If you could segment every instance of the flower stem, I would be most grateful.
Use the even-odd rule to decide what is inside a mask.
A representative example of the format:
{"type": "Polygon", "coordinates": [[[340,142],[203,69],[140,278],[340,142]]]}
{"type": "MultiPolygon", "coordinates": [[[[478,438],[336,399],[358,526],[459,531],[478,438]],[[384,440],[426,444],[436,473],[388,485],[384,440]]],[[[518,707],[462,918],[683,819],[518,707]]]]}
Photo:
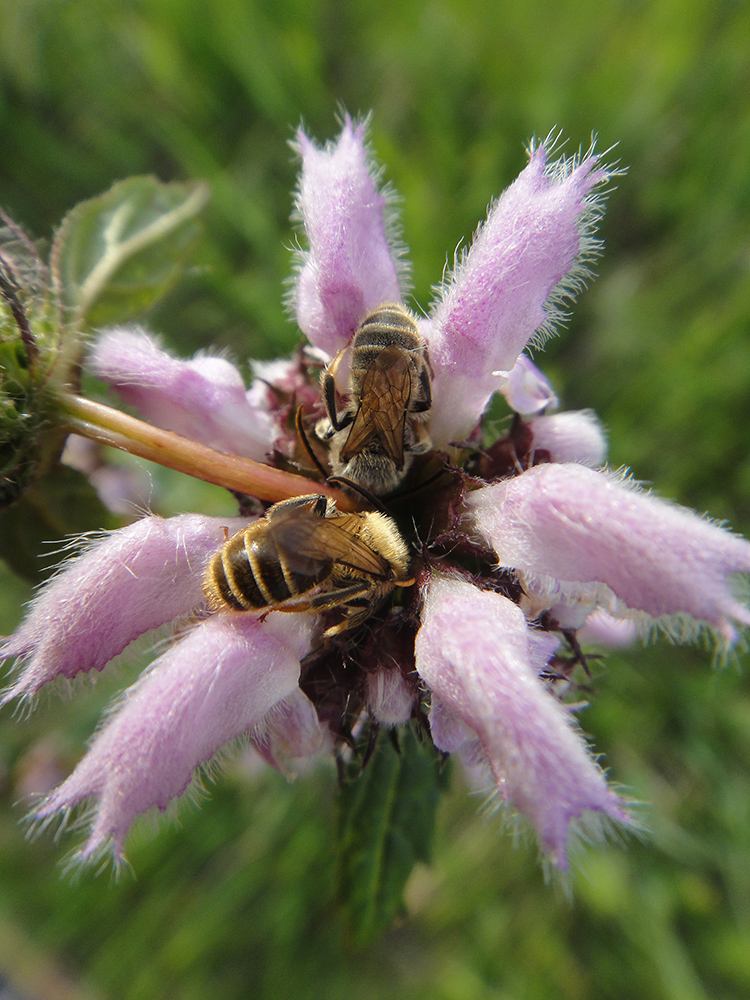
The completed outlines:
{"type": "Polygon", "coordinates": [[[334,499],[341,510],[357,510],[357,503],[341,491],[299,475],[279,470],[243,457],[221,452],[170,431],[160,429],[105,405],[70,393],[59,396],[62,411],[66,416],[65,425],[70,431],[203,480],[265,501],[274,502],[311,493],[321,493],[334,499]]]}

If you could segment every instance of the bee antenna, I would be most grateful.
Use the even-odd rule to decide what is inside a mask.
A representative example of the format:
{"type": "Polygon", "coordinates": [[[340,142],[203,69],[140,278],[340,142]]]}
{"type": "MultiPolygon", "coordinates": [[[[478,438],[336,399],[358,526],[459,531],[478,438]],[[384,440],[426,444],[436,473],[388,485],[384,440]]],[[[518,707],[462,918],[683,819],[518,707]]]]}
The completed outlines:
{"type": "Polygon", "coordinates": [[[406,497],[409,497],[427,488],[440,478],[444,473],[448,472],[447,462],[436,472],[426,479],[407,489],[390,495],[390,500],[400,500],[406,497]]]}
{"type": "Polygon", "coordinates": [[[364,487],[345,477],[332,476],[327,479],[327,484],[348,488],[357,493],[371,504],[375,509],[384,514],[388,514],[387,509],[377,497],[364,487]]]}
{"type": "Polygon", "coordinates": [[[297,409],[295,416],[295,427],[299,438],[308,456],[323,479],[327,478],[328,473],[316,455],[311,445],[303,424],[303,413],[304,409],[301,404],[297,409]]]}

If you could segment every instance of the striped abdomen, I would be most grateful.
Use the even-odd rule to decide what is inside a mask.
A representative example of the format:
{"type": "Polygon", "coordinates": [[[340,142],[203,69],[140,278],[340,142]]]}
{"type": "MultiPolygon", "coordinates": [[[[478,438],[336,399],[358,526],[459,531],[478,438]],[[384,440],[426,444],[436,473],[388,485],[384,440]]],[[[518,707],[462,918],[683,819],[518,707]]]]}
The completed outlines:
{"type": "Polygon", "coordinates": [[[249,526],[234,536],[214,555],[207,573],[205,590],[210,602],[217,606],[225,605],[238,611],[264,608],[277,605],[309,590],[330,574],[331,564],[310,560],[309,572],[294,571],[289,566],[289,560],[280,553],[274,540],[272,527],[264,520],[249,526]]]}

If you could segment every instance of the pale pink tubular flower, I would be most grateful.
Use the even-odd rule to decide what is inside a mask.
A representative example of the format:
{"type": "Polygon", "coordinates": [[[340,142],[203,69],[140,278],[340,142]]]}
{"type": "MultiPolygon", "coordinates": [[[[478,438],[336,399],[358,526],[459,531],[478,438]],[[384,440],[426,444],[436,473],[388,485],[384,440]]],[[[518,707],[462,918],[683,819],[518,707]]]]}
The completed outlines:
{"type": "Polygon", "coordinates": [[[524,416],[537,414],[557,407],[558,400],[548,380],[527,355],[522,353],[518,357],[505,382],[499,386],[511,409],[524,416]]]}
{"type": "MultiPolygon", "coordinates": [[[[552,413],[558,402],[548,381],[522,351],[549,336],[599,248],[593,232],[608,171],[593,151],[551,163],[552,142],[531,145],[529,165],[497,201],[421,323],[434,374],[432,408],[427,426],[435,451],[419,459],[430,478],[408,501],[384,497],[412,553],[409,573],[418,581],[374,608],[363,629],[323,642],[326,615],[207,611],[202,601],[203,568],[224,539],[223,523],[193,514],[165,521],[150,516],[91,545],[39,594],[28,617],[0,651],[19,660],[17,677],[4,697],[29,699],[47,681],[101,668],[144,631],[172,622],[183,630],[112,713],[74,773],[36,809],[41,820],[93,799],[93,825],[82,856],[92,857],[109,847],[120,858],[127,829],[138,813],[167,806],[222,744],[244,734],[266,762],[291,775],[300,759],[346,745],[367,716],[386,728],[425,720],[438,750],[459,755],[475,778],[484,776],[493,795],[530,819],[544,851],[564,869],[571,835],[594,817],[628,823],[623,802],[610,788],[561,697],[587,662],[579,642],[604,616],[610,627],[645,628],[656,621],[678,639],[708,628],[726,648],[750,622],[750,612],[734,593],[733,575],[750,572],[750,543],[603,470],[607,440],[590,412],[552,413]],[[510,417],[496,441],[480,420],[493,392],[505,395],[510,417]]],[[[249,394],[235,369],[220,357],[177,362],[137,328],[106,332],[92,350],[90,368],[151,420],[216,448],[270,461],[306,458],[288,418],[295,401],[310,411],[311,428],[323,413],[317,385],[322,365],[344,347],[367,314],[383,303],[403,301],[405,269],[383,192],[365,146],[365,126],[346,117],[339,139],[321,149],[300,129],[295,146],[303,162],[295,211],[304,232],[291,304],[310,346],[291,361],[264,367],[249,394]]]]}
{"type": "Polygon", "coordinates": [[[69,560],[33,601],[28,617],[8,640],[0,644],[2,658],[18,657],[22,667],[13,685],[2,698],[0,704],[18,696],[30,697],[56,676],[71,679],[79,673],[101,669],[140,635],[188,613],[202,602],[202,576],[210,555],[223,543],[225,526],[234,532],[247,523],[246,519],[220,519],[194,515],[184,515],[168,519],[153,516],[145,517],[131,525],[89,541],[81,553],[69,560]]]}
{"type": "Polygon", "coordinates": [[[290,778],[295,776],[296,763],[302,759],[311,757],[319,752],[324,743],[325,733],[321,725],[314,704],[296,687],[289,695],[276,703],[249,735],[251,745],[266,762],[290,778]]]}
{"type": "Polygon", "coordinates": [[[585,624],[578,634],[579,642],[585,645],[591,644],[600,646],[606,649],[618,649],[627,647],[634,643],[638,637],[638,622],[634,619],[615,618],[602,608],[598,608],[586,618],[585,624]]]}
{"type": "Polygon", "coordinates": [[[606,462],[607,444],[601,424],[595,414],[590,410],[572,411],[537,417],[528,422],[533,435],[533,445],[535,452],[546,452],[552,462],[574,462],[594,468],[602,467],[606,462]]]}
{"type": "Polygon", "coordinates": [[[241,375],[234,365],[220,356],[198,355],[188,362],[176,359],[159,347],[155,340],[137,326],[107,329],[93,345],[88,358],[88,370],[114,389],[123,401],[135,407],[144,418],[166,430],[170,430],[222,451],[261,461],[271,449],[275,431],[270,414],[250,401],[241,375]]]}
{"type": "Polygon", "coordinates": [[[415,650],[417,670],[435,695],[475,733],[502,797],[532,819],[542,846],[562,868],[566,867],[569,822],[591,809],[625,820],[626,815],[616,795],[610,791],[601,770],[590,757],[568,711],[547,692],[535,667],[528,626],[520,607],[498,594],[480,591],[465,581],[436,578],[432,584],[415,650]]]}
{"type": "Polygon", "coordinates": [[[90,836],[80,855],[84,860],[108,844],[121,859],[124,837],[134,818],[155,806],[162,810],[188,787],[196,767],[208,761],[222,745],[261,724],[268,713],[298,688],[300,661],[310,642],[311,622],[308,615],[278,617],[264,624],[252,616],[224,616],[214,615],[171,646],[129,692],[120,710],[103,725],[86,756],[69,778],[47,798],[36,814],[40,821],[60,811],[65,812],[93,795],[98,800],[90,836]]]}
{"type": "Polygon", "coordinates": [[[302,130],[298,131],[295,147],[303,160],[295,213],[303,226],[309,249],[301,254],[293,301],[299,327],[313,345],[332,356],[345,346],[365,315],[384,302],[401,301],[405,269],[400,259],[393,226],[386,213],[390,196],[377,187],[377,172],[371,165],[364,142],[365,123],[356,124],[347,116],[344,127],[337,141],[320,150],[302,130]]]}
{"type": "Polygon", "coordinates": [[[502,372],[510,373],[527,343],[539,344],[549,337],[562,317],[561,306],[566,299],[571,299],[589,274],[589,264],[600,247],[591,231],[603,207],[597,190],[610,174],[592,148],[587,155],[548,163],[546,145],[531,145],[529,165],[490,208],[487,219],[479,228],[470,247],[459,258],[431,318],[429,340],[436,398],[444,400],[436,406],[431,428],[434,443],[443,446],[466,437],[477,424],[491,396],[501,387],[502,372]]]}
{"type": "Polygon", "coordinates": [[[731,644],[738,637],[733,623],[750,626],[750,610],[734,596],[730,584],[732,574],[750,573],[750,544],[685,509],[645,494],[624,480],[571,463],[536,466],[513,478],[475,491],[466,500],[475,515],[478,532],[490,543],[501,565],[519,571],[529,592],[575,600],[590,583],[599,587],[595,602],[617,611],[619,601],[623,609],[644,612],[655,620],[678,616],[710,624],[731,644]]]}
{"type": "Polygon", "coordinates": [[[379,724],[386,726],[405,725],[411,717],[415,699],[415,692],[406,682],[400,670],[396,668],[383,668],[368,675],[367,692],[367,705],[370,712],[379,724]]]}

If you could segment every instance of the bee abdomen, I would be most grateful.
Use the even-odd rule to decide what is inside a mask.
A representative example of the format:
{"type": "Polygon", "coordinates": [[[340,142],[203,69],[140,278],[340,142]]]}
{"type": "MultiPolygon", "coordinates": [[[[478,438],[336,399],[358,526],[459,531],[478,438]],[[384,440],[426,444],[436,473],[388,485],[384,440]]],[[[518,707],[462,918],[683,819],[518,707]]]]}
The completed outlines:
{"type": "Polygon", "coordinates": [[[365,348],[381,348],[393,345],[399,346],[407,350],[413,350],[416,343],[421,341],[415,322],[411,316],[403,307],[385,304],[377,309],[365,318],[357,331],[355,341],[355,350],[365,348]]]}
{"type": "Polygon", "coordinates": [[[210,606],[215,610],[223,606],[239,611],[248,610],[249,605],[236,596],[228,579],[223,565],[222,550],[214,555],[209,566],[204,585],[204,592],[210,606]]]}
{"type": "Polygon", "coordinates": [[[207,575],[206,590],[209,597],[217,605],[223,604],[235,610],[261,609],[267,606],[269,602],[267,594],[258,584],[253,566],[245,546],[245,532],[241,532],[228,541],[213,557],[207,575]]]}
{"type": "Polygon", "coordinates": [[[329,571],[327,566],[321,567],[319,572],[307,574],[292,571],[278,551],[271,532],[258,533],[256,525],[253,530],[241,532],[226,543],[213,557],[207,576],[206,591],[209,601],[218,606],[224,605],[238,611],[259,610],[279,604],[314,587],[329,571]]]}

